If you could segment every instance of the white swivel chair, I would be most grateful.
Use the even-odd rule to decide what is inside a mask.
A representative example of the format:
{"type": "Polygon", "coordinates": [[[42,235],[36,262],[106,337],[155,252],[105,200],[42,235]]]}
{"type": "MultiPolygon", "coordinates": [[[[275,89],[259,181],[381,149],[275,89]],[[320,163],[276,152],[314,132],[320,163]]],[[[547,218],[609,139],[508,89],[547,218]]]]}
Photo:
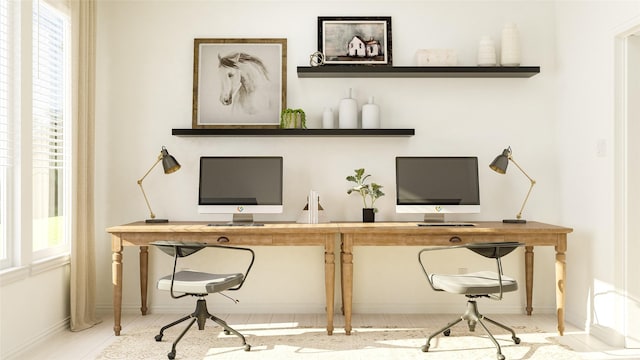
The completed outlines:
{"type": "Polygon", "coordinates": [[[475,330],[476,323],[480,324],[496,347],[498,360],[504,360],[500,346],[485,324],[483,320],[509,331],[515,344],[519,344],[520,340],[512,329],[489,318],[479,313],[476,300],[483,297],[501,300],[504,293],[516,291],[518,287],[515,279],[503,275],[501,258],[524,244],[514,242],[500,242],[496,243],[481,243],[444,247],[434,247],[422,249],[418,255],[418,261],[430,285],[433,290],[465,295],[467,299],[467,308],[464,314],[432,334],[428,338],[425,345],[421,348],[423,352],[428,352],[431,340],[440,333],[449,336],[452,327],[463,320],[467,321],[470,332],[475,330]],[[449,249],[453,248],[466,248],[485,257],[496,259],[497,271],[483,271],[464,274],[441,274],[429,272],[425,266],[426,252],[449,249]]]}
{"type": "Polygon", "coordinates": [[[159,334],[154,337],[157,342],[161,341],[165,330],[186,320],[193,319],[173,343],[171,351],[167,355],[170,360],[176,359],[176,345],[197,320],[199,330],[204,330],[206,320],[210,319],[222,327],[227,335],[232,333],[240,338],[245,351],[250,351],[251,347],[246,341],[245,337],[237,331],[229,326],[225,321],[209,313],[204,297],[211,293],[220,293],[224,291],[232,291],[240,289],[244,283],[248,274],[254,263],[255,255],[252,249],[228,246],[196,243],[187,243],[172,241],[159,241],[150,243],[164,252],[174,257],[173,272],[157,281],[157,289],[169,291],[173,299],[189,296],[193,296],[198,298],[194,312],[162,327],[159,334]],[[250,254],[250,259],[244,273],[219,274],[187,270],[176,271],[178,259],[187,256],[206,248],[214,248],[232,251],[243,251],[250,254]]]}

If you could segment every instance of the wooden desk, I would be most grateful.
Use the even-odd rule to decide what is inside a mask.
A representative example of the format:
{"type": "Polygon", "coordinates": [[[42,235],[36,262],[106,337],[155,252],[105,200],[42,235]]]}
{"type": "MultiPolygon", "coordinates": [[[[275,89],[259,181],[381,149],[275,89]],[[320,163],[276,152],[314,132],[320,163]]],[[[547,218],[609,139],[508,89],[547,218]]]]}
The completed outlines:
{"type": "Polygon", "coordinates": [[[559,335],[563,335],[564,329],[564,321],[565,291],[567,235],[573,229],[535,222],[529,222],[525,224],[505,224],[501,222],[473,222],[478,226],[470,227],[427,227],[419,226],[415,223],[339,223],[342,240],[341,260],[343,307],[345,318],[345,330],[347,334],[351,333],[353,274],[353,246],[442,246],[480,242],[515,241],[525,243],[526,295],[526,310],[528,315],[532,314],[533,273],[534,246],[554,246],[556,253],[555,267],[556,287],[556,303],[559,335]]]}
{"type": "Polygon", "coordinates": [[[111,234],[114,318],[114,333],[119,336],[121,327],[122,275],[123,266],[122,251],[124,246],[140,246],[141,311],[143,315],[147,312],[148,243],[157,240],[172,240],[219,243],[232,245],[265,246],[280,246],[311,245],[324,246],[327,330],[330,336],[333,332],[334,295],[335,277],[334,244],[336,236],[341,235],[341,252],[343,308],[345,316],[345,332],[351,334],[353,274],[353,246],[443,246],[476,242],[516,241],[525,243],[525,254],[527,314],[532,314],[533,272],[533,246],[554,246],[556,251],[556,302],[559,335],[564,333],[564,318],[567,234],[573,229],[535,222],[524,224],[504,224],[500,222],[476,222],[476,227],[421,227],[414,223],[344,223],[318,224],[268,223],[260,227],[212,227],[203,222],[173,222],[165,224],[148,224],[140,222],[125,225],[111,227],[106,230],[111,234]]]}
{"type": "Polygon", "coordinates": [[[138,222],[109,228],[106,230],[111,234],[112,250],[112,268],[114,323],[114,335],[120,335],[121,327],[122,279],[123,266],[122,255],[123,246],[140,246],[140,256],[141,313],[146,316],[147,308],[148,247],[151,242],[158,240],[171,240],[234,245],[257,246],[324,246],[327,332],[330,336],[333,332],[334,296],[335,277],[334,244],[339,232],[337,224],[318,224],[272,223],[257,227],[225,226],[207,226],[207,222],[173,222],[162,224],[147,224],[143,222],[138,222]]]}

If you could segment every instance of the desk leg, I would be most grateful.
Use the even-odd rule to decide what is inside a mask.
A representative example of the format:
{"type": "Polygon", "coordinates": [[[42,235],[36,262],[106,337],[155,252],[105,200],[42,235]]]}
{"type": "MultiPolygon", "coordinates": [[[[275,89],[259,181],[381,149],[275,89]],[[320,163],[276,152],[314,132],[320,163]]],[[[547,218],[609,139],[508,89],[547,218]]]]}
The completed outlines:
{"type": "Polygon", "coordinates": [[[139,260],[140,266],[140,279],[141,301],[141,314],[146,316],[147,312],[147,294],[148,272],[148,246],[140,246],[139,260]]]}
{"type": "Polygon", "coordinates": [[[556,276],[556,303],[557,313],[558,329],[559,335],[563,335],[565,327],[564,324],[565,300],[565,290],[566,268],[566,254],[565,254],[567,246],[566,239],[566,234],[565,237],[559,240],[557,246],[555,247],[556,253],[556,264],[555,268],[556,276]]]}
{"type": "Polygon", "coordinates": [[[345,320],[345,334],[350,336],[352,328],[351,320],[352,314],[352,301],[353,279],[353,264],[352,262],[353,256],[352,252],[353,248],[353,243],[350,235],[346,234],[342,237],[341,254],[342,287],[343,309],[345,320]]]}
{"type": "Polygon", "coordinates": [[[526,309],[527,315],[531,315],[533,310],[532,305],[533,281],[533,269],[534,257],[533,246],[525,246],[525,268],[526,290],[526,309]]]}
{"type": "Polygon", "coordinates": [[[327,326],[327,334],[332,336],[334,328],[333,320],[334,314],[334,300],[335,278],[335,255],[334,236],[327,236],[325,243],[325,282],[326,304],[327,326]]]}
{"type": "Polygon", "coordinates": [[[123,267],[122,258],[122,243],[120,238],[112,234],[112,272],[113,294],[114,325],[113,329],[116,336],[120,336],[121,326],[121,315],[122,293],[122,271],[123,267]]]}

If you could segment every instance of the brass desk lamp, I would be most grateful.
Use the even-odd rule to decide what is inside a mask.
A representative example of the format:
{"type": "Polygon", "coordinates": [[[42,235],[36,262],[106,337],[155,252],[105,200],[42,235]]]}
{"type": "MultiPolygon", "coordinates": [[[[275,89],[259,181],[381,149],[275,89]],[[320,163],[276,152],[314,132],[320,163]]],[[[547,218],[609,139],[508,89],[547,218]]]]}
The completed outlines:
{"type": "Polygon", "coordinates": [[[518,164],[512,157],[512,151],[510,147],[503,150],[502,154],[498,155],[493,161],[490,165],[490,168],[500,174],[505,174],[506,172],[509,161],[513,162],[516,167],[528,178],[530,182],[530,186],[520,209],[516,216],[516,219],[504,219],[503,222],[506,223],[526,223],[526,219],[522,219],[522,213],[533,187],[536,183],[518,164]]]}
{"type": "Polygon", "coordinates": [[[181,166],[173,156],[169,154],[165,146],[162,146],[161,151],[156,161],[146,173],[137,182],[141,190],[150,213],[150,218],[145,220],[146,223],[164,223],[168,222],[168,219],[156,219],[156,216],[152,210],[150,204],[143,187],[142,184],[143,181],[161,160],[165,174],[170,174],[180,169],[181,166]]]}

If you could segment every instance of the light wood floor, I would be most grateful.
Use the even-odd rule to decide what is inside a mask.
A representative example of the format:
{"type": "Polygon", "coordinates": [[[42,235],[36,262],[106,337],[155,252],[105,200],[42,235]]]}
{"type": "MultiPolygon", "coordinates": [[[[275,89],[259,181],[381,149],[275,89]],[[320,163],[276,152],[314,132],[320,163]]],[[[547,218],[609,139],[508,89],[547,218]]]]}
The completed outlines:
{"type": "MultiPolygon", "coordinates": [[[[55,359],[92,360],[96,358],[107,345],[116,340],[112,330],[113,324],[111,314],[104,314],[101,318],[103,322],[90,329],[79,332],[62,331],[49,339],[33,346],[26,352],[18,355],[15,359],[32,360],[55,359]]],[[[568,323],[565,335],[558,339],[561,343],[570,347],[583,359],[587,360],[614,359],[640,359],[640,349],[622,349],[610,347],[568,323]]],[[[375,325],[393,324],[399,327],[419,327],[429,322],[436,322],[444,324],[452,319],[456,315],[417,315],[395,314],[372,314],[368,315],[354,314],[353,319],[353,325],[355,329],[360,324],[375,325]]],[[[296,321],[300,326],[324,327],[325,315],[301,314],[264,314],[248,315],[229,315],[225,317],[230,324],[246,323],[263,324],[267,327],[271,324],[296,321]]],[[[524,315],[496,315],[491,318],[509,324],[516,316],[519,323],[526,322],[527,326],[534,326],[554,334],[556,327],[556,316],[540,314],[528,317],[524,315]]],[[[130,314],[123,314],[122,323],[124,332],[128,326],[150,323],[159,316],[168,315],[149,315],[145,316],[130,314]]],[[[340,316],[336,316],[335,322],[336,328],[334,336],[345,336],[340,326],[344,324],[344,319],[340,316]]]]}

